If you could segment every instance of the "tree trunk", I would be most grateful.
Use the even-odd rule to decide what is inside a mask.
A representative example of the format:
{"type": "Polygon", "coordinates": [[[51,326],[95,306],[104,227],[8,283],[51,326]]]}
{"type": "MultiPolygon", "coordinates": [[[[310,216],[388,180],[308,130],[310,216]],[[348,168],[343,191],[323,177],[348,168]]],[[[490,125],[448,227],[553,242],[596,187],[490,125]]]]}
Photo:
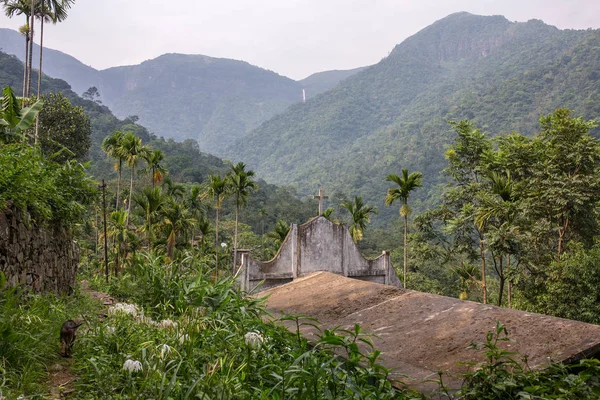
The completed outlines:
{"type": "Polygon", "coordinates": [[[27,93],[27,97],[31,96],[31,91],[32,69],[32,62],[34,42],[33,43],[34,33],[35,11],[35,0],[31,0],[31,15],[30,20],[31,18],[30,29],[30,43],[29,54],[28,67],[29,73],[28,71],[27,93]]]}
{"type": "Polygon", "coordinates": [[[214,279],[215,283],[217,281],[218,273],[219,253],[218,244],[218,237],[219,217],[219,208],[217,205],[216,210],[216,214],[215,235],[215,256],[216,258],[215,271],[214,279]]]}
{"type": "Polygon", "coordinates": [[[119,259],[120,247],[120,243],[118,243],[116,247],[116,254],[115,263],[115,267],[114,274],[115,272],[115,277],[118,277],[119,269],[119,259]]]}
{"type": "MultiPolygon", "coordinates": [[[[23,84],[22,97],[25,98],[26,96],[27,74],[28,70],[27,69],[28,62],[29,42],[29,31],[28,28],[25,37],[25,45],[26,43],[25,50],[24,65],[23,84]]],[[[28,17],[26,17],[27,21],[26,25],[29,25],[29,22],[28,17]]]]}
{"type": "Polygon", "coordinates": [[[505,277],[503,267],[503,258],[504,257],[500,256],[500,260],[499,267],[500,271],[499,275],[500,283],[499,281],[499,286],[498,307],[501,307],[502,305],[503,294],[505,282],[505,277]]]}
{"type": "Polygon", "coordinates": [[[239,207],[236,202],[235,226],[234,239],[234,256],[232,272],[233,274],[235,273],[235,269],[237,265],[237,248],[238,228],[238,223],[239,207]]]}
{"type": "Polygon", "coordinates": [[[37,94],[38,98],[41,97],[41,90],[42,70],[43,50],[43,46],[44,24],[44,18],[41,18],[40,25],[40,51],[39,70],[38,79],[37,94]]]}
{"type": "Polygon", "coordinates": [[[128,225],[130,213],[131,208],[131,204],[133,188],[133,184],[135,169],[132,165],[131,169],[130,186],[130,190],[128,202],[128,207],[125,227],[127,228],[130,226],[128,225]]]}
{"type": "Polygon", "coordinates": [[[147,210],[146,220],[147,226],[147,233],[148,237],[147,238],[148,246],[148,250],[151,251],[152,249],[152,233],[151,222],[151,218],[149,210],[147,210]]]}
{"type": "Polygon", "coordinates": [[[487,304],[487,293],[486,276],[486,272],[485,255],[483,237],[480,237],[480,245],[481,267],[482,280],[483,298],[483,304],[487,304]]]}
{"type": "MultiPolygon", "coordinates": [[[[40,61],[38,75],[38,81],[37,94],[38,100],[41,96],[41,87],[42,73],[43,39],[44,19],[42,15],[40,23],[41,24],[40,29],[40,61]]],[[[39,124],[39,116],[36,116],[36,120],[34,140],[34,144],[37,144],[38,140],[39,124]]]]}
{"type": "Polygon", "coordinates": [[[95,231],[95,241],[94,252],[98,257],[98,248],[99,236],[98,217],[98,211],[96,211],[95,218],[95,226],[96,230],[95,231]]]}
{"type": "Polygon", "coordinates": [[[569,223],[569,219],[567,218],[566,218],[562,228],[559,232],[558,249],[558,254],[557,261],[560,261],[560,257],[562,253],[563,247],[563,241],[566,234],[569,223]]]}
{"type": "MultiPolygon", "coordinates": [[[[512,308],[512,285],[510,279],[507,282],[507,294],[508,308],[512,308]]],[[[509,272],[510,268],[511,259],[510,254],[510,252],[507,256],[507,273],[509,272]]]]}
{"type": "Polygon", "coordinates": [[[116,200],[116,205],[115,210],[118,211],[119,209],[120,186],[120,185],[122,173],[122,161],[123,160],[119,159],[118,170],[118,179],[117,183],[116,200]]]}
{"type": "Polygon", "coordinates": [[[407,284],[407,215],[404,215],[404,248],[403,261],[404,263],[403,268],[404,266],[403,275],[403,286],[406,290],[407,284]]]}

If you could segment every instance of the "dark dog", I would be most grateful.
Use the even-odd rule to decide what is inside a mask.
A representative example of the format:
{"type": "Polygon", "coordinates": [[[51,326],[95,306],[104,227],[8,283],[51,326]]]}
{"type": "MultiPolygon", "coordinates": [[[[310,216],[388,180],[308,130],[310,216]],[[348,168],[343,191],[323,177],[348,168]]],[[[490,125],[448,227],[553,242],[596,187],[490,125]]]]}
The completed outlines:
{"type": "Polygon", "coordinates": [[[60,335],[60,339],[62,346],[62,357],[70,357],[72,345],[76,337],[76,333],[77,329],[81,324],[76,322],[72,320],[66,320],[62,325],[60,335]]]}

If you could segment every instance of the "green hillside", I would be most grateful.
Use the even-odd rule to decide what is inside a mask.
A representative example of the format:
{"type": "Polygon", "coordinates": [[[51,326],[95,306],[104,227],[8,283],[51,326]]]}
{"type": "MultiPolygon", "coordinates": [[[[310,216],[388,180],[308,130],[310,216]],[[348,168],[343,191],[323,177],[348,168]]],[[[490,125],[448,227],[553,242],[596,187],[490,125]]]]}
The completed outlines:
{"type": "Polygon", "coordinates": [[[340,82],[349,77],[363,70],[368,67],[361,67],[348,70],[332,70],[315,73],[299,81],[306,92],[306,98],[309,99],[334,87],[340,82]]]}
{"type": "Polygon", "coordinates": [[[301,85],[290,79],[241,61],[214,58],[198,55],[167,54],[135,66],[111,68],[101,72],[102,84],[99,88],[104,102],[122,116],[138,114],[141,122],[157,133],[178,140],[192,138],[197,140],[203,150],[217,154],[225,146],[272,116],[284,110],[288,105],[301,100],[301,85]]]}
{"type": "Polygon", "coordinates": [[[229,148],[227,155],[233,159],[243,159],[260,174],[273,183],[293,183],[301,193],[308,194],[323,186],[328,192],[341,191],[348,195],[361,195],[384,211],[374,220],[382,222],[398,211],[384,208],[383,201],[387,185],[385,177],[404,168],[424,172],[425,189],[414,203],[418,210],[437,200],[435,186],[443,181],[439,172],[445,165],[443,153],[453,137],[447,120],[470,119],[493,135],[517,130],[525,134],[533,132],[540,114],[549,112],[559,106],[571,108],[588,119],[600,116],[600,81],[597,74],[600,67],[600,31],[562,31],[537,20],[521,23],[513,23],[500,16],[486,17],[459,12],[440,20],[401,43],[381,62],[350,77],[331,90],[303,104],[297,104],[262,125],[247,137],[229,148]]]}

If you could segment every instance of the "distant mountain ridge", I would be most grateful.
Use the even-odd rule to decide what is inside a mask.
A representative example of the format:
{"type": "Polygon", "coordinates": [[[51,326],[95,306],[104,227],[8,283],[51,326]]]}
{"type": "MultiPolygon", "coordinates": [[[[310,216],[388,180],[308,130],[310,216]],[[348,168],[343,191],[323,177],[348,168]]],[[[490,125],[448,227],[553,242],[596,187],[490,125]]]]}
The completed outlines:
{"type": "Polygon", "coordinates": [[[312,74],[306,78],[299,81],[306,91],[306,98],[309,99],[332,88],[345,79],[363,70],[368,67],[360,67],[348,70],[336,70],[324,71],[312,74]]]}
{"type": "Polygon", "coordinates": [[[322,185],[329,193],[342,192],[349,196],[361,195],[383,211],[378,219],[387,219],[393,211],[384,207],[383,200],[389,184],[384,179],[390,173],[399,174],[402,168],[424,172],[426,188],[412,200],[417,209],[437,200],[435,185],[444,181],[439,173],[445,166],[444,151],[454,138],[448,120],[471,119],[490,134],[506,133],[515,130],[528,135],[536,131],[539,114],[552,112],[555,107],[568,107],[587,118],[600,117],[600,30],[561,30],[537,20],[514,24],[501,16],[480,16],[458,12],[438,21],[402,42],[382,61],[349,77],[330,90],[304,104],[297,104],[264,123],[241,141],[229,147],[225,155],[233,160],[243,160],[268,180],[277,184],[294,184],[303,195],[311,194],[322,185]]]}
{"type": "MultiPolygon", "coordinates": [[[[73,57],[60,51],[44,47],[44,59],[43,72],[51,77],[65,80],[71,87],[74,92],[81,94],[90,87],[99,85],[99,75],[97,70],[92,67],[85,64],[73,57]]],[[[0,28],[0,48],[3,52],[17,56],[19,60],[23,61],[24,47],[24,37],[18,32],[11,29],[0,28]]],[[[39,46],[34,43],[33,56],[33,65],[35,69],[39,65],[39,46]]]]}
{"type": "MultiPolygon", "coordinates": [[[[60,51],[45,48],[44,57],[44,71],[47,75],[66,80],[79,95],[92,86],[97,87],[101,95],[100,100],[112,109],[117,117],[124,118],[131,115],[137,115],[142,123],[158,135],[179,140],[191,138],[197,140],[202,150],[219,155],[227,145],[244,136],[263,122],[286,109],[290,105],[302,101],[302,89],[306,87],[308,98],[313,97],[335,85],[355,71],[333,71],[316,74],[302,81],[296,81],[242,61],[210,57],[201,55],[166,54],[138,65],[115,67],[99,71],[60,51]]],[[[23,36],[11,29],[0,29],[0,47],[23,60],[23,36]]],[[[34,66],[38,65],[39,49],[36,44],[34,48],[34,66]]]]}

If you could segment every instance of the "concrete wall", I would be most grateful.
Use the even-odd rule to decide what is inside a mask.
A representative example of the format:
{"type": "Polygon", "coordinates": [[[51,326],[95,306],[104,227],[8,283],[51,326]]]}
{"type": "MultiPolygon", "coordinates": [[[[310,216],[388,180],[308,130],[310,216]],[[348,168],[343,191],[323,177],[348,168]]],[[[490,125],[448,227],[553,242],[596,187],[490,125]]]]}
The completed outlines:
{"type": "Polygon", "coordinates": [[[253,260],[247,251],[239,250],[241,254],[241,266],[237,276],[242,288],[248,291],[253,290],[262,282],[260,290],[268,289],[291,281],[297,277],[319,271],[327,271],[341,275],[377,283],[400,286],[400,281],[390,261],[389,252],[385,252],[379,257],[373,260],[364,259],[353,241],[347,228],[342,225],[335,224],[322,217],[318,217],[302,225],[293,225],[275,257],[271,261],[264,262],[253,260]]]}
{"type": "Polygon", "coordinates": [[[8,209],[0,213],[0,269],[6,276],[9,286],[21,285],[30,291],[39,292],[70,293],[75,285],[76,275],[79,259],[79,250],[69,231],[62,227],[56,226],[42,226],[34,223],[27,216],[14,207],[9,207],[8,209]]]}

